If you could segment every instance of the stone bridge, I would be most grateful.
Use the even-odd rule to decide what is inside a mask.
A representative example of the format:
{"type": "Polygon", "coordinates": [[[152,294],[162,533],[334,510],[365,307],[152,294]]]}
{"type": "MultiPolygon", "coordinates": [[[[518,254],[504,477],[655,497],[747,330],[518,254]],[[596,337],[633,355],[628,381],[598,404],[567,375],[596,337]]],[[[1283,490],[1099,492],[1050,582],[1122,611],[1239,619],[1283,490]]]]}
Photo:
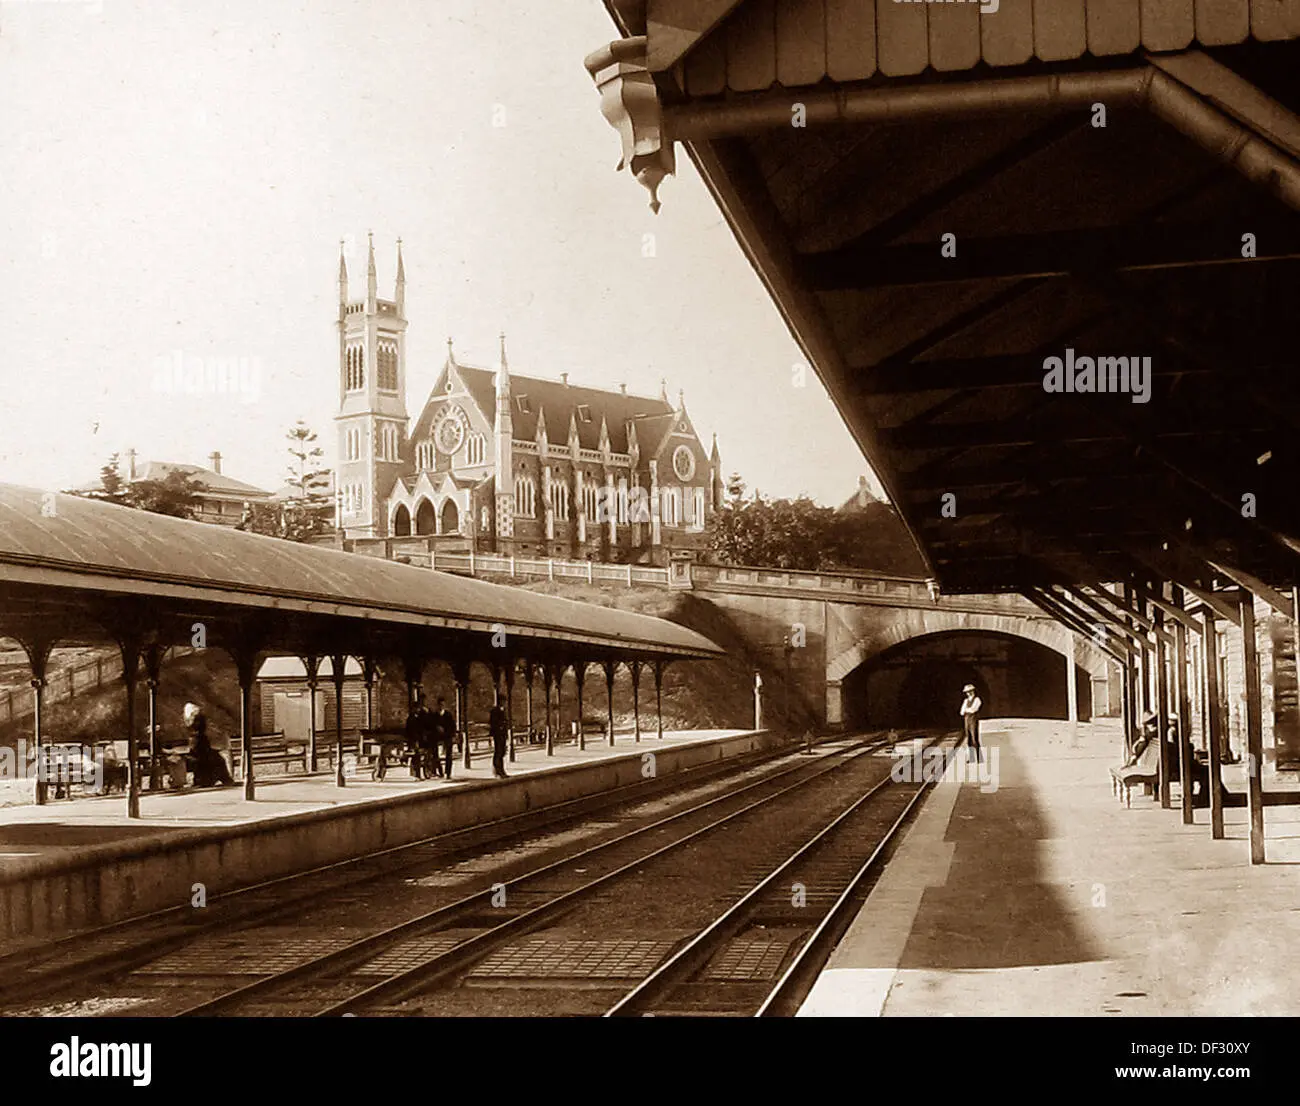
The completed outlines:
{"type": "Polygon", "coordinates": [[[922,725],[954,720],[964,683],[977,685],[990,714],[1085,719],[1119,711],[1119,669],[1101,649],[1064,628],[1017,594],[934,596],[925,581],[853,574],[831,574],[695,565],[674,566],[672,586],[688,588],[723,611],[759,657],[787,666],[792,687],[826,725],[922,725]]]}
{"type": "MultiPolygon", "coordinates": [[[[784,670],[807,715],[828,726],[926,725],[952,722],[964,683],[976,684],[990,714],[1078,719],[1119,713],[1121,681],[1117,664],[1091,642],[1070,632],[1018,594],[937,596],[923,580],[858,573],[826,573],[701,565],[679,560],[662,567],[440,551],[434,538],[418,537],[351,542],[352,551],[472,576],[682,591],[714,605],[730,622],[752,658],[770,672],[784,670]]],[[[779,716],[785,706],[783,689],[768,687],[769,710],[779,716]]]]}

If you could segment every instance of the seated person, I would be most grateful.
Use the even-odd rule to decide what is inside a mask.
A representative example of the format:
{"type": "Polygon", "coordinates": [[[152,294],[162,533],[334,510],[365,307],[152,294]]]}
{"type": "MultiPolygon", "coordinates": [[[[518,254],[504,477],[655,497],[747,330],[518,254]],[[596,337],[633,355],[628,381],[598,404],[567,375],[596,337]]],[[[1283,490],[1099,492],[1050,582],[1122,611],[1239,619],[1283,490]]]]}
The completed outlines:
{"type": "Polygon", "coordinates": [[[1142,778],[1150,776],[1153,770],[1152,766],[1143,764],[1143,758],[1147,755],[1158,735],[1158,718],[1153,712],[1144,717],[1141,731],[1134,743],[1129,755],[1123,764],[1110,770],[1119,782],[1125,782],[1133,778],[1142,778]]]}
{"type": "Polygon", "coordinates": [[[1121,770],[1136,766],[1151,743],[1157,737],[1157,717],[1153,712],[1144,717],[1141,731],[1134,743],[1129,756],[1121,767],[1121,770]]]}

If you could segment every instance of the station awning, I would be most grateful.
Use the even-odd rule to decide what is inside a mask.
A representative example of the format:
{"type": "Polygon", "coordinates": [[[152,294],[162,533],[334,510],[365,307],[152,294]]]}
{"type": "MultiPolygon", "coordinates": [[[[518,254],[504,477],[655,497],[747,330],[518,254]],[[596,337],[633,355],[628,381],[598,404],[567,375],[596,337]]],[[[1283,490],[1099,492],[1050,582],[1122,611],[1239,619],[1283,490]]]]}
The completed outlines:
{"type": "Polygon", "coordinates": [[[1294,327],[1300,287],[1300,4],[1238,0],[1068,0],[933,4],[866,0],[606,0],[625,37],[588,58],[607,116],[623,133],[625,160],[645,184],[657,186],[680,140],[946,591],[1022,590],[1061,581],[1177,580],[1212,588],[1221,567],[1280,585],[1296,583],[1300,537],[1300,377],[1294,327]]]}
{"type": "Polygon", "coordinates": [[[192,622],[203,622],[214,645],[252,635],[265,652],[359,652],[364,648],[400,648],[402,642],[459,642],[468,655],[570,655],[575,657],[708,658],[723,651],[695,632],[662,619],[417,568],[75,497],[0,484],[0,633],[57,634],[61,641],[105,641],[122,630],[121,621],[162,630],[171,640],[188,641],[192,622]]]}

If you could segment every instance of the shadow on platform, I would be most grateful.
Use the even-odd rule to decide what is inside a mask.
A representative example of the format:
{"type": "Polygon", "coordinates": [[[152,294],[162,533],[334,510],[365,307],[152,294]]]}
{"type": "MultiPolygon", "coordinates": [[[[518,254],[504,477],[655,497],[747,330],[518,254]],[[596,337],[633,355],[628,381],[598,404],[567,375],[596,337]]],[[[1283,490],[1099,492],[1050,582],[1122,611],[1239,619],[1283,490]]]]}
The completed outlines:
{"type": "Polygon", "coordinates": [[[987,969],[1073,963],[1104,959],[1106,953],[1078,927],[1057,886],[1050,883],[1040,856],[1042,843],[1052,834],[1014,746],[991,733],[984,739],[985,756],[995,747],[998,751],[998,787],[984,794],[976,784],[963,785],[955,803],[945,840],[955,845],[946,885],[926,887],[899,968],[927,970],[987,969]]]}

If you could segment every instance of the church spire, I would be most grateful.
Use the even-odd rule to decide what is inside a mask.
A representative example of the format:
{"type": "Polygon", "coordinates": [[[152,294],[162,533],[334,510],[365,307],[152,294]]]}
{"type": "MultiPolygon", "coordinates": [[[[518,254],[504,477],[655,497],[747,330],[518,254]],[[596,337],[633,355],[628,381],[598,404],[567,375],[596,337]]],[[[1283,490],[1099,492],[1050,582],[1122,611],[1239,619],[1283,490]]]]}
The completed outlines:
{"type": "Polygon", "coordinates": [[[339,244],[340,248],[339,270],[338,275],[340,319],[346,314],[348,286],[348,278],[345,254],[345,242],[341,239],[339,244]]]}
{"type": "Polygon", "coordinates": [[[499,361],[495,379],[496,392],[497,396],[510,396],[510,380],[506,348],[506,338],[503,331],[499,336],[499,361]]]}
{"type": "Polygon", "coordinates": [[[397,271],[395,285],[395,303],[398,316],[404,318],[405,285],[406,283],[402,252],[402,241],[400,236],[397,240],[397,271]]]}
{"type": "Polygon", "coordinates": [[[367,312],[374,313],[376,309],[377,289],[377,276],[372,232],[368,232],[369,247],[368,258],[367,312]]]}

